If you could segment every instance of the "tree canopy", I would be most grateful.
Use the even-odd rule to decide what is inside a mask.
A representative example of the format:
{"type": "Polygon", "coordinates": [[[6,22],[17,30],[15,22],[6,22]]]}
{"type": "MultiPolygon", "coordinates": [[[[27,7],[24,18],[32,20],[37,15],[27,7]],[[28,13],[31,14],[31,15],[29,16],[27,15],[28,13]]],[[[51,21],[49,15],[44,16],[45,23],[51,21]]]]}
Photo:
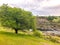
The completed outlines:
{"type": "Polygon", "coordinates": [[[29,29],[27,30],[32,29],[34,29],[35,25],[34,27],[32,26],[36,24],[33,23],[35,22],[33,22],[35,18],[32,13],[33,12],[22,10],[24,9],[13,7],[15,8],[13,8],[9,6],[7,5],[9,4],[2,4],[4,5],[0,6],[0,21],[3,26],[8,27],[14,29],[17,34],[18,29],[19,30],[29,29]]]}

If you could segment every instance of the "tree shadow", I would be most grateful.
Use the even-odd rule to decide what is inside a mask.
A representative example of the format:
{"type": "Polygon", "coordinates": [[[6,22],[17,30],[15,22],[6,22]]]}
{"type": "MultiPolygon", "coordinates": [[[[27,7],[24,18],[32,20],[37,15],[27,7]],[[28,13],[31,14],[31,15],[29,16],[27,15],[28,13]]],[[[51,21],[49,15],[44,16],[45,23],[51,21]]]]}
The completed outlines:
{"type": "Polygon", "coordinates": [[[0,31],[0,35],[1,34],[12,37],[32,37],[32,35],[28,35],[19,33],[17,34],[10,32],[0,31]]]}

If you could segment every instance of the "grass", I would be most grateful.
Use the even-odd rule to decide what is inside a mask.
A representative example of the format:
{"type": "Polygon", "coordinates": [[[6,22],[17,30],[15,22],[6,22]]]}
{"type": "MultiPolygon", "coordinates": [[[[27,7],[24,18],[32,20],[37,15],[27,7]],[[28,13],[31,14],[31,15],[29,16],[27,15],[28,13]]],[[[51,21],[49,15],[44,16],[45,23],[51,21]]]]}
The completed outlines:
{"type": "Polygon", "coordinates": [[[21,34],[17,34],[10,32],[8,32],[0,31],[0,45],[60,45],[60,43],[55,43],[48,40],[46,40],[42,38],[35,37],[30,35],[21,34]]]}

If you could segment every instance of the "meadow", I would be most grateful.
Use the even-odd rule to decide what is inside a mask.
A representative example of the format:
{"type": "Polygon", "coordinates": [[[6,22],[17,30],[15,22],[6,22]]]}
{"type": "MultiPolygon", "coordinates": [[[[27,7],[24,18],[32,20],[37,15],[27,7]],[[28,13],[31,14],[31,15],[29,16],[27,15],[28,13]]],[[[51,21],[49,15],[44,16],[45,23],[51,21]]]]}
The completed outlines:
{"type": "Polygon", "coordinates": [[[24,33],[14,34],[16,33],[4,31],[0,31],[0,45],[60,45],[60,43],[53,42],[49,40],[46,40],[43,38],[36,37],[32,35],[27,35],[24,33]]]}

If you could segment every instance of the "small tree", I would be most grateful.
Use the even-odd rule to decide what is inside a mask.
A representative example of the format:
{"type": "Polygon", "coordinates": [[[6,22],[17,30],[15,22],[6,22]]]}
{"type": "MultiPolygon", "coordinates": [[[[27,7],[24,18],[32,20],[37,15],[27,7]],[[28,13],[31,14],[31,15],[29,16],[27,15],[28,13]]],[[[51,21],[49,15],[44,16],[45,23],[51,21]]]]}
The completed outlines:
{"type": "Polygon", "coordinates": [[[52,20],[56,18],[55,16],[48,16],[47,19],[52,22],[52,20]]]}

